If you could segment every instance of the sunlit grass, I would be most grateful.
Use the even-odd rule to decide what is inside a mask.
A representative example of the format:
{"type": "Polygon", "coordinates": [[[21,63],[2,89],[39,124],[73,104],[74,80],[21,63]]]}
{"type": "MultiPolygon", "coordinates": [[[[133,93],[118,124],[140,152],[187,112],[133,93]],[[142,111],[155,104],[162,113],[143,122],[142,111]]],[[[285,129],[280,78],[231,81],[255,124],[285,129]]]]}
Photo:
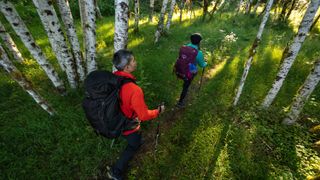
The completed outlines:
{"type": "MultiPolygon", "coordinates": [[[[146,151],[137,166],[132,166],[129,172],[133,179],[260,179],[268,178],[302,179],[306,176],[319,173],[319,155],[311,146],[314,139],[306,130],[305,121],[310,124],[319,122],[319,86],[315,91],[306,109],[301,126],[289,128],[281,126],[279,122],[283,119],[282,107],[287,106],[310,70],[315,59],[319,54],[319,37],[315,34],[310,34],[303,46],[276,102],[269,111],[259,111],[258,106],[271,86],[277,72],[285,45],[292,38],[293,30],[298,25],[286,26],[275,26],[269,21],[247,79],[239,106],[235,108],[231,107],[236,88],[239,83],[249,49],[256,35],[261,18],[239,14],[235,16],[234,10],[222,14],[214,15],[213,21],[202,23],[201,18],[202,9],[196,9],[196,18],[183,14],[183,23],[179,23],[179,10],[174,16],[170,32],[161,38],[160,43],[154,46],[153,41],[157,23],[156,16],[153,23],[148,23],[147,17],[141,18],[140,33],[132,33],[133,18],[130,19],[129,41],[128,48],[133,51],[138,62],[138,68],[135,74],[139,84],[143,89],[146,101],[150,108],[156,107],[161,101],[165,101],[168,112],[175,103],[180,94],[182,83],[171,71],[181,45],[189,42],[189,35],[194,32],[201,32],[204,38],[201,47],[209,63],[205,75],[208,79],[200,91],[193,94],[186,109],[181,111],[176,118],[172,120],[172,127],[165,129],[161,126],[161,136],[156,157],[152,151],[146,151]],[[233,31],[238,38],[234,43],[227,44],[222,40],[233,31]]],[[[126,144],[121,137],[111,150],[111,140],[97,138],[84,116],[81,106],[84,91],[69,92],[67,96],[62,97],[56,93],[44,73],[29,55],[25,63],[18,66],[35,85],[36,89],[52,104],[59,114],[55,117],[48,117],[20,87],[1,70],[0,83],[0,118],[3,125],[0,132],[2,139],[3,148],[1,148],[3,172],[0,176],[9,179],[27,178],[32,179],[59,179],[67,177],[74,179],[95,179],[101,176],[101,167],[112,164],[126,144]]],[[[97,59],[100,69],[110,69],[113,51],[114,16],[97,20],[97,59]]],[[[39,22],[29,28],[42,49],[57,69],[59,68],[46,35],[39,22]]],[[[142,125],[144,134],[154,134],[148,130],[155,124],[151,121],[142,125]]],[[[81,23],[76,20],[77,30],[81,44],[83,40],[81,23]]],[[[198,88],[199,74],[194,81],[192,88],[198,88]]],[[[29,54],[20,42],[17,46],[22,49],[24,54],[29,54]]],[[[59,75],[63,74],[59,69],[59,75]]]]}

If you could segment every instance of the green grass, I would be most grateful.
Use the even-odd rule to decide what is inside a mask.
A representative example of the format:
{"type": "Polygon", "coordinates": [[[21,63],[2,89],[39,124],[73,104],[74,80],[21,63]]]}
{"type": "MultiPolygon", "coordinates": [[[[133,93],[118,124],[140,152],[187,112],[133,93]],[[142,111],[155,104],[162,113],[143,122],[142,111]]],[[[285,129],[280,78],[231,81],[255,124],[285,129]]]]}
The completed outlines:
{"type": "MultiPolygon", "coordinates": [[[[313,149],[312,144],[320,136],[308,133],[308,128],[315,124],[319,124],[320,90],[318,85],[305,108],[300,120],[301,125],[290,127],[281,126],[281,121],[284,117],[284,111],[290,104],[299,87],[303,82],[312,67],[312,63],[319,55],[320,42],[319,35],[319,26],[307,38],[279,94],[269,111],[262,111],[258,107],[270,88],[278,69],[283,49],[294,34],[295,26],[273,21],[268,22],[237,108],[231,106],[249,50],[258,30],[260,18],[240,14],[236,16],[232,13],[227,12],[221,15],[215,15],[212,21],[203,23],[199,18],[191,20],[185,18],[181,25],[176,18],[173,23],[169,34],[161,38],[159,44],[153,45],[153,38],[156,25],[142,22],[139,34],[134,34],[130,28],[128,48],[133,51],[138,62],[138,68],[135,74],[144,90],[147,103],[152,109],[162,101],[166,102],[168,113],[164,115],[162,127],[166,125],[168,116],[180,93],[182,84],[171,72],[181,44],[188,43],[189,35],[194,32],[199,32],[205,37],[201,46],[209,62],[209,67],[206,72],[208,79],[202,88],[199,97],[195,89],[187,109],[175,115],[169,129],[161,129],[160,143],[155,159],[152,150],[145,153],[143,158],[132,162],[132,167],[128,173],[128,179],[293,179],[302,179],[309,175],[316,175],[320,173],[320,154],[313,149]],[[239,39],[233,43],[223,42],[224,37],[233,31],[239,39]],[[214,69],[210,74],[208,69],[214,69]]],[[[53,88],[48,79],[15,35],[11,33],[28,62],[17,66],[32,82],[37,90],[52,104],[58,115],[50,118],[19,86],[0,70],[0,131],[1,179],[90,179],[102,176],[106,165],[112,164],[125,146],[125,142],[122,138],[110,149],[111,141],[96,136],[84,116],[81,106],[83,95],[82,89],[74,91],[69,90],[67,96],[61,97],[53,88]]],[[[107,17],[97,21],[97,56],[99,69],[111,69],[111,60],[113,52],[113,17],[107,17]]],[[[60,69],[38,18],[27,25],[51,63],[58,69],[60,69]]],[[[143,124],[144,134],[153,134],[154,121],[143,124]]],[[[199,75],[193,82],[193,89],[198,88],[199,75]]],[[[58,70],[60,76],[67,82],[62,70],[58,70]]],[[[78,21],[76,30],[81,31],[78,21]]],[[[78,40],[82,41],[81,33],[78,40]]],[[[11,30],[10,26],[6,25],[7,29],[11,30]]]]}

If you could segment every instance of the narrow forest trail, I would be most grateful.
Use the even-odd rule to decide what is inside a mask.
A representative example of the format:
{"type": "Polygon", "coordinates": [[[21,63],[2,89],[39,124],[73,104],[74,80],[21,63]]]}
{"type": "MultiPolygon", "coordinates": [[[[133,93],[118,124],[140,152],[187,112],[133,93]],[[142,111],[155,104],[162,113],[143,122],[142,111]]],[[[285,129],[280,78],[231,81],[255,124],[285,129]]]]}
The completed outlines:
{"type": "MultiPolygon", "coordinates": [[[[151,155],[156,159],[156,153],[155,149],[157,126],[159,122],[159,130],[158,145],[161,144],[161,137],[165,131],[170,130],[174,125],[184,114],[185,108],[191,108],[193,103],[200,94],[201,90],[205,86],[206,82],[210,79],[210,75],[214,73],[222,62],[221,63],[212,67],[208,66],[205,70],[203,76],[201,88],[199,90],[202,73],[202,68],[198,73],[196,78],[190,86],[189,91],[186,97],[186,106],[179,109],[175,107],[166,107],[165,113],[156,119],[150,121],[150,126],[147,130],[145,129],[142,130],[142,134],[144,142],[140,149],[129,164],[128,170],[130,170],[130,167],[139,167],[139,165],[146,154],[151,155]]],[[[107,170],[107,166],[109,166],[112,164],[110,160],[102,160],[98,168],[100,172],[99,173],[97,179],[106,179],[107,170]]],[[[176,79],[176,81],[180,81],[180,79],[176,79]]],[[[113,160],[114,162],[116,158],[113,160]]],[[[124,179],[128,179],[127,177],[124,179]]]]}
{"type": "MultiPolygon", "coordinates": [[[[203,75],[202,84],[200,90],[200,84],[202,73],[202,69],[198,72],[197,76],[199,76],[194,80],[189,88],[189,91],[186,98],[186,106],[183,108],[169,107],[165,107],[167,108],[164,114],[163,114],[158,118],[151,121],[153,125],[147,130],[143,130],[142,132],[144,143],[129,165],[129,167],[139,167],[140,163],[146,154],[154,156],[155,161],[157,155],[156,148],[156,142],[157,126],[159,122],[159,127],[158,148],[161,143],[161,137],[163,133],[171,129],[179,119],[184,116],[184,113],[187,108],[191,108],[193,103],[200,94],[206,83],[210,78],[210,74],[214,73],[222,62],[217,65],[213,65],[213,67],[208,66],[205,70],[203,75]]],[[[178,78],[177,81],[181,81],[178,78]]],[[[181,88],[182,91],[182,87],[181,88]]]]}

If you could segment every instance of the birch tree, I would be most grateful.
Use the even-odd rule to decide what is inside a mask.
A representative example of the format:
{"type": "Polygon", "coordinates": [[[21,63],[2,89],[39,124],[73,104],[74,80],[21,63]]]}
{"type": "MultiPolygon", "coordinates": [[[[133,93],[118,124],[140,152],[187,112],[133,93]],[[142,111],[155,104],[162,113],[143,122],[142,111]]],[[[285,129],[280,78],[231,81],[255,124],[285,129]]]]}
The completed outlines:
{"type": "Polygon", "coordinates": [[[174,8],[176,4],[176,0],[171,0],[170,12],[169,12],[166,25],[166,29],[169,31],[172,19],[173,14],[174,12],[174,8]]]}
{"type": "Polygon", "coordinates": [[[273,4],[273,0],[269,0],[267,4],[267,8],[264,16],[260,25],[259,30],[251,48],[249,52],[249,57],[246,63],[244,71],[238,88],[237,93],[235,97],[233,105],[236,106],[239,100],[241,94],[248,74],[252,63],[253,57],[255,56],[257,49],[258,46],[261,40],[261,38],[264,28],[269,17],[271,8],[273,4]]]}
{"type": "Polygon", "coordinates": [[[129,12],[129,1],[127,0],[115,0],[115,25],[114,44],[114,48],[115,52],[116,52],[121,49],[125,49],[127,48],[128,38],[128,22],[129,16],[128,18],[129,12]]]}
{"type": "Polygon", "coordinates": [[[160,16],[157,28],[155,35],[155,42],[156,44],[159,40],[159,39],[163,33],[164,31],[164,20],[167,6],[168,2],[168,0],[163,0],[162,8],[161,9],[160,16]]]}
{"type": "Polygon", "coordinates": [[[78,0],[79,8],[80,15],[81,25],[83,32],[85,32],[85,27],[84,22],[86,21],[85,18],[85,10],[84,3],[85,5],[85,0],[78,0]]]}
{"type": "Polygon", "coordinates": [[[319,59],[315,62],[314,67],[308,76],[301,88],[299,89],[298,94],[294,100],[294,101],[291,106],[290,110],[287,115],[288,116],[284,119],[283,123],[289,125],[296,123],[297,120],[305,104],[308,100],[310,96],[316,87],[320,80],[320,59],[319,59]]]}
{"type": "Polygon", "coordinates": [[[0,34],[1,38],[6,46],[13,55],[14,59],[21,63],[24,61],[24,60],[21,53],[20,52],[17,47],[15,43],[8,32],[7,32],[5,28],[0,21],[0,34]]]}
{"type": "Polygon", "coordinates": [[[33,2],[36,7],[36,8],[46,32],[49,38],[49,41],[53,50],[55,53],[58,61],[60,65],[65,71],[71,88],[74,89],[77,87],[77,77],[75,68],[73,60],[73,58],[70,52],[60,24],[59,20],[55,11],[52,4],[52,0],[33,0],[33,2]]]}
{"type": "Polygon", "coordinates": [[[96,56],[96,26],[95,21],[96,23],[95,9],[95,5],[94,0],[86,0],[84,5],[84,13],[85,11],[84,18],[84,28],[85,48],[85,54],[87,65],[87,73],[89,73],[97,69],[96,56]]]}
{"type": "Polygon", "coordinates": [[[45,72],[49,78],[52,82],[54,86],[60,93],[64,93],[65,92],[65,88],[63,83],[59,77],[58,76],[57,72],[53,69],[52,65],[48,62],[44,54],[40,48],[36,43],[34,39],[26,26],[20,17],[13,5],[13,4],[8,1],[4,2],[5,1],[0,1],[0,9],[16,33],[21,39],[24,44],[30,52],[40,66],[45,72]]]}
{"type": "Polygon", "coordinates": [[[85,78],[85,72],[83,66],[83,58],[79,42],[74,24],[74,23],[73,19],[68,0],[57,0],[58,6],[61,14],[62,20],[64,24],[69,41],[70,45],[71,45],[72,53],[76,63],[76,67],[78,75],[79,75],[79,78],[82,82],[85,78]]]}
{"type": "Polygon", "coordinates": [[[150,4],[149,9],[150,7],[149,18],[149,22],[153,22],[153,18],[154,4],[155,0],[150,0],[150,4]]]}
{"type": "Polygon", "coordinates": [[[319,7],[319,0],[311,0],[311,1],[300,24],[298,32],[294,39],[292,44],[289,47],[287,53],[285,50],[282,56],[283,58],[283,62],[278,73],[274,82],[271,89],[269,91],[262,104],[263,108],[268,108],[271,104],[275,98],[279,91],[291,67],[294,62],[299,51],[306,37],[312,23],[315,15],[319,7]]]}
{"type": "Polygon", "coordinates": [[[140,11],[139,13],[140,9],[139,11],[140,7],[139,0],[134,0],[134,6],[135,16],[134,27],[134,31],[137,32],[139,31],[139,15],[140,11]]]}
{"type": "Polygon", "coordinates": [[[0,44],[0,65],[11,77],[13,79],[33,98],[41,107],[42,108],[51,115],[54,115],[54,111],[50,106],[39,94],[39,93],[34,90],[31,84],[16,67],[12,64],[2,46],[0,44]]]}

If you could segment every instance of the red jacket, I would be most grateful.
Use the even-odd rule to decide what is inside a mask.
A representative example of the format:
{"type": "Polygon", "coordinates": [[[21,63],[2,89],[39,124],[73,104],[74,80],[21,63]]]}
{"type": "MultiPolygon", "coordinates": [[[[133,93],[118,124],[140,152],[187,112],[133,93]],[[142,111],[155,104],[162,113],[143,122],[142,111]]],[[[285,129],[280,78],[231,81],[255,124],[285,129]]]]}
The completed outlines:
{"type": "MultiPolygon", "coordinates": [[[[120,90],[120,98],[122,102],[120,107],[125,116],[129,118],[138,118],[140,122],[146,121],[149,120],[156,118],[159,114],[159,110],[157,109],[153,110],[149,110],[144,100],[144,95],[142,90],[139,86],[134,83],[130,82],[123,85],[120,90]]],[[[116,75],[121,76],[135,80],[137,79],[131,74],[123,71],[117,71],[113,73],[116,75]]],[[[136,128],[131,130],[125,131],[124,130],[123,135],[128,135],[139,130],[140,128],[140,123],[136,128]]]]}

